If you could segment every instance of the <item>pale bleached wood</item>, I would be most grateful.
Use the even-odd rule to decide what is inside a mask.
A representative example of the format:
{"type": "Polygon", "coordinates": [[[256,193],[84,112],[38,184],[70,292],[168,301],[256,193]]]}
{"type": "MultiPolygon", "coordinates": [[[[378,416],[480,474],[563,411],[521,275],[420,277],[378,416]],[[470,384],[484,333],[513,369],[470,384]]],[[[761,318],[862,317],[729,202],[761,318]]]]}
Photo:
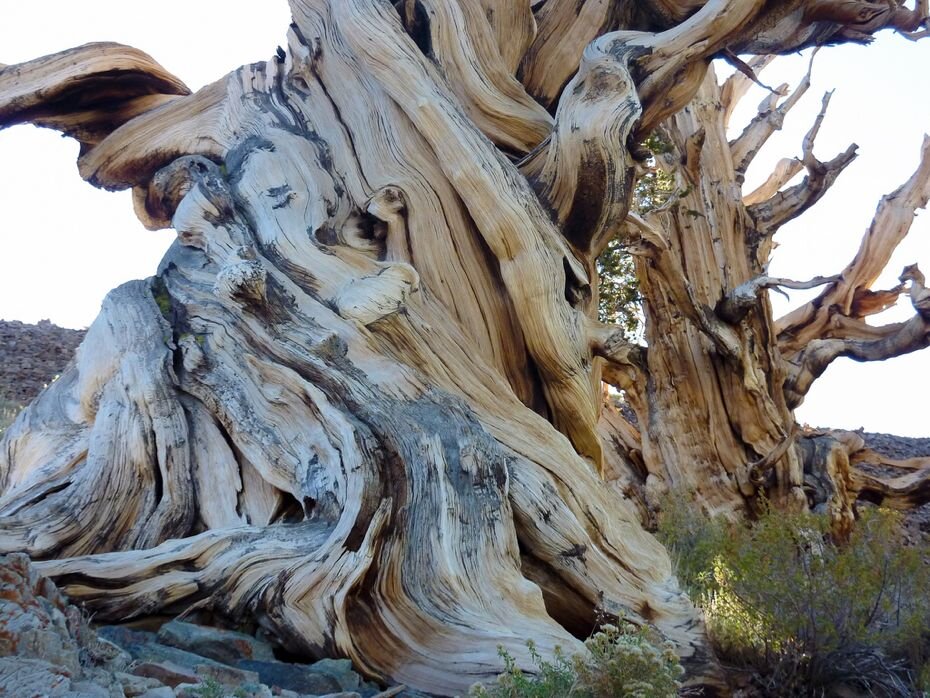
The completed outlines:
{"type": "Polygon", "coordinates": [[[772,197],[786,184],[803,169],[803,164],[796,158],[782,158],[767,179],[755,189],[743,197],[743,205],[750,206],[760,203],[772,197]]]}

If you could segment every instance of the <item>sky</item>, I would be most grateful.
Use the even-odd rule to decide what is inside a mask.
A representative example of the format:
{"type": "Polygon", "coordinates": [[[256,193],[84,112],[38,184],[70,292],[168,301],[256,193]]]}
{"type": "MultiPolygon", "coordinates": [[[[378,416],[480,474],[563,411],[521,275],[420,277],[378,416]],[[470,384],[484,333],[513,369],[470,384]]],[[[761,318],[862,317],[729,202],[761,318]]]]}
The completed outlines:
{"type": "MultiPolygon", "coordinates": [[[[814,153],[827,161],[855,141],[859,146],[859,156],[817,206],[779,231],[770,273],[799,280],[839,272],[851,259],[882,195],[901,185],[915,169],[923,133],[930,132],[930,40],[912,43],[890,32],[882,32],[873,45],[832,47],[817,54],[811,89],[758,157],[747,175],[746,192],[764,179],[780,157],[800,155],[801,140],[818,112],[823,91],[836,90],[814,153]]],[[[173,230],[146,231],[134,216],[129,192],[107,193],[82,182],[76,171],[77,143],[52,131],[22,125],[0,132],[0,319],[33,322],[46,318],[65,327],[84,328],[94,320],[105,293],[126,280],[151,276],[174,236],[173,230]]],[[[157,3],[128,3],[123,0],[50,0],[28,3],[4,1],[0,26],[0,63],[11,64],[93,41],[117,41],[144,50],[195,90],[243,64],[267,59],[284,40],[289,18],[285,0],[161,0],[157,3]]],[[[930,350],[883,362],[863,365],[841,358],[817,381],[796,415],[808,424],[921,436],[930,436],[927,402],[930,391],[930,350]]],[[[891,288],[905,265],[919,261],[930,274],[930,212],[922,212],[876,287],[891,288]]],[[[761,75],[766,84],[797,83],[807,68],[807,56],[780,57],[761,75]]],[[[766,93],[755,87],[733,116],[734,136],[749,119],[766,93]]],[[[904,320],[913,313],[905,297],[897,307],[877,318],[878,323],[904,320]]],[[[790,304],[776,294],[772,302],[778,316],[812,295],[794,291],[790,304]]]]}

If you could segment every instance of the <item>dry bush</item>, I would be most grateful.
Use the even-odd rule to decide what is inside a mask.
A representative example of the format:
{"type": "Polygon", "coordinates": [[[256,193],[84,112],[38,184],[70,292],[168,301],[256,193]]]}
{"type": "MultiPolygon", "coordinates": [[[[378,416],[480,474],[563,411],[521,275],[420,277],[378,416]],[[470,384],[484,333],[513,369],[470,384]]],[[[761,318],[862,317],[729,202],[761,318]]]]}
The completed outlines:
{"type": "Polygon", "coordinates": [[[930,586],[930,571],[925,563],[930,551],[903,541],[899,515],[887,510],[869,510],[862,515],[849,541],[839,544],[830,537],[830,520],[826,515],[767,512],[750,526],[729,526],[705,519],[680,498],[664,508],[659,534],[675,558],[678,574],[696,602],[704,609],[711,639],[722,661],[754,675],[754,684],[764,696],[820,696],[842,687],[868,695],[915,695],[921,670],[930,656],[930,605],[926,591],[930,586]]]}

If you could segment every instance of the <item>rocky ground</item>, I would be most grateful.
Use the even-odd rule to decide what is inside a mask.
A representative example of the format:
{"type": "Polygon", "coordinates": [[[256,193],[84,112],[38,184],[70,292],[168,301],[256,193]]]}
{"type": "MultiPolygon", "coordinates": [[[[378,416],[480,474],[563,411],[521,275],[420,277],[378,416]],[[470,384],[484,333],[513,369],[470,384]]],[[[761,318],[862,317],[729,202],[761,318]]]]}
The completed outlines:
{"type": "Polygon", "coordinates": [[[279,661],[271,644],[247,634],[174,620],[157,627],[105,626],[92,627],[79,609],[69,603],[50,580],[40,576],[25,555],[16,554],[0,557],[0,695],[15,698],[269,698],[423,698],[402,686],[385,689],[360,678],[348,660],[326,659],[309,664],[279,661]]]}
{"type": "Polygon", "coordinates": [[[51,381],[60,374],[72,357],[75,350],[84,337],[85,331],[59,327],[44,319],[35,325],[12,321],[0,320],[0,402],[6,401],[19,405],[28,404],[51,381]]]}

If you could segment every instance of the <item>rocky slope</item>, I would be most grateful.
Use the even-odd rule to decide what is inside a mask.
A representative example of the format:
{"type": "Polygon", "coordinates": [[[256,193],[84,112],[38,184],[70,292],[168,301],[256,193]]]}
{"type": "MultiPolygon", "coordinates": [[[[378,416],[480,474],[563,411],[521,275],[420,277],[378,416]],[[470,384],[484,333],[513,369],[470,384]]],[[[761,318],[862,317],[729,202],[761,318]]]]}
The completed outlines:
{"type": "Polygon", "coordinates": [[[59,327],[46,320],[34,325],[13,321],[0,320],[0,402],[7,401],[19,405],[28,404],[52,380],[65,368],[85,334],[84,330],[75,330],[59,327]]]}

